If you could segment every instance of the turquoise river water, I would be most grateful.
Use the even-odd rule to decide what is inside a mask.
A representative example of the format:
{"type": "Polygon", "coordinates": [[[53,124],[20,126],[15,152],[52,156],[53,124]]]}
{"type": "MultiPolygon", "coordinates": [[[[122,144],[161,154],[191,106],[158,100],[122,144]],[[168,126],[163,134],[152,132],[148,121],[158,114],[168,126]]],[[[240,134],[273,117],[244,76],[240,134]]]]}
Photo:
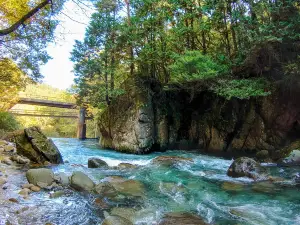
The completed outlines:
{"type": "MultiPolygon", "coordinates": [[[[69,162],[52,168],[54,172],[64,172],[70,176],[74,170],[81,170],[97,183],[107,176],[116,175],[140,181],[145,185],[145,198],[139,203],[126,202],[115,206],[138,207],[140,213],[136,216],[135,224],[156,224],[165,212],[178,211],[190,212],[200,215],[207,223],[216,224],[248,224],[271,225],[300,224],[300,189],[296,187],[291,179],[294,173],[299,172],[299,168],[283,168],[267,165],[268,170],[272,176],[282,177],[286,180],[272,183],[268,182],[258,183],[246,178],[235,179],[227,176],[226,172],[232,161],[224,159],[200,154],[195,152],[173,151],[154,153],[147,155],[138,155],[124,154],[109,150],[101,149],[95,140],[80,141],[76,139],[62,139],[53,139],[61,152],[64,160],[69,162]],[[194,164],[180,164],[173,167],[159,166],[150,164],[150,160],[160,155],[173,155],[187,157],[194,159],[194,164]],[[98,157],[107,162],[110,167],[102,169],[91,169],[86,167],[89,157],[98,157]],[[119,170],[112,167],[122,162],[142,165],[136,169],[128,170],[119,170]]],[[[44,224],[48,222],[65,225],[70,224],[100,224],[104,217],[101,209],[93,204],[94,195],[75,192],[71,194],[54,199],[50,199],[48,193],[41,191],[22,204],[35,207],[17,218],[20,224],[44,224]]]]}

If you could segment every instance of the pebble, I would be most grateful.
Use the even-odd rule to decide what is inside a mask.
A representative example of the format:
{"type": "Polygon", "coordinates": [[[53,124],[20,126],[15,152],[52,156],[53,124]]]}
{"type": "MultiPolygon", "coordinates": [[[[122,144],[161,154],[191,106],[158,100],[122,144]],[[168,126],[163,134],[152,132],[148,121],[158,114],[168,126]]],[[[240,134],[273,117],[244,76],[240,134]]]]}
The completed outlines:
{"type": "Polygon", "coordinates": [[[0,185],[5,185],[3,184],[7,183],[7,180],[3,178],[0,178],[0,185]]]}
{"type": "Polygon", "coordinates": [[[14,198],[10,198],[9,201],[15,203],[19,203],[19,201],[18,200],[14,198]]]}
{"type": "Polygon", "coordinates": [[[19,193],[19,195],[22,195],[26,197],[27,196],[28,196],[31,191],[29,191],[31,190],[27,188],[23,188],[19,193]]]}
{"type": "Polygon", "coordinates": [[[35,185],[31,184],[27,183],[29,184],[26,184],[22,185],[22,188],[28,188],[29,189],[35,185]]]}
{"type": "Polygon", "coordinates": [[[38,192],[42,189],[41,188],[37,186],[32,186],[30,189],[31,191],[38,192]]]}
{"type": "Polygon", "coordinates": [[[52,193],[50,193],[50,198],[57,198],[62,196],[66,193],[63,191],[56,191],[52,193]]]}
{"type": "Polygon", "coordinates": [[[16,211],[16,214],[20,214],[25,211],[29,209],[29,207],[27,206],[25,207],[24,207],[16,211]]]}

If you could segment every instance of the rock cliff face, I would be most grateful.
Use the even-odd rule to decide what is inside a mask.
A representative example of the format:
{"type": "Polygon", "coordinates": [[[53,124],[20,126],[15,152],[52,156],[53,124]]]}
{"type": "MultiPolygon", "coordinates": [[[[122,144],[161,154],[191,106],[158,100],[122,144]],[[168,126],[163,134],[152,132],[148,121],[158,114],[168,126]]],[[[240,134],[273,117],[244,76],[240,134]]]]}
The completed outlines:
{"type": "Polygon", "coordinates": [[[131,90],[112,104],[102,115],[99,124],[101,134],[100,144],[104,147],[137,154],[168,149],[200,149],[209,152],[216,152],[226,154],[233,154],[251,156],[262,150],[267,150],[269,156],[264,156],[274,160],[281,158],[289,152],[288,146],[300,138],[300,103],[295,96],[299,95],[296,90],[300,90],[298,83],[298,89],[287,92],[278,88],[271,96],[245,100],[233,99],[229,101],[211,92],[205,91],[195,93],[192,95],[183,91],[164,91],[159,88],[143,87],[138,90],[131,90]],[[147,92],[144,90],[152,90],[147,92]]]}

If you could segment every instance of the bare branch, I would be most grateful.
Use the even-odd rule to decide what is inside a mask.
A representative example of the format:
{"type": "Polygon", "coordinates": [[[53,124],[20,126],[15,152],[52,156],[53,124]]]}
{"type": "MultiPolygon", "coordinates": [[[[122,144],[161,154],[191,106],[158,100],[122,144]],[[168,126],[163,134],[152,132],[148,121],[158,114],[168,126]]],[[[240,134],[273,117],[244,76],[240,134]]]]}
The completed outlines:
{"type": "Polygon", "coordinates": [[[25,15],[18,21],[10,27],[3,30],[0,30],[0,36],[4,36],[9,34],[15,31],[27,20],[35,14],[41,9],[43,8],[51,2],[51,0],[45,0],[42,2],[30,11],[25,15]]]}

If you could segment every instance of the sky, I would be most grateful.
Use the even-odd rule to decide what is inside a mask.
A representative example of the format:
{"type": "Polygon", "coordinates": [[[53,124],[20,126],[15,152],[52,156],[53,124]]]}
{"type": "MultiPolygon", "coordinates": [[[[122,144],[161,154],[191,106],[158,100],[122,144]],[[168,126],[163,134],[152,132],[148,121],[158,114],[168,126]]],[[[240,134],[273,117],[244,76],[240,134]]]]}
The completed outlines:
{"type": "Polygon", "coordinates": [[[67,89],[72,85],[74,77],[73,71],[73,64],[70,60],[70,52],[72,51],[75,40],[83,40],[85,32],[86,27],[89,22],[89,18],[92,12],[91,8],[84,7],[82,4],[81,8],[72,1],[68,1],[64,6],[63,10],[58,17],[61,22],[58,26],[55,32],[57,38],[56,39],[55,43],[50,43],[47,48],[48,53],[53,59],[49,60],[47,64],[41,66],[41,72],[44,77],[43,82],[57,88],[62,89],[67,89]]]}

